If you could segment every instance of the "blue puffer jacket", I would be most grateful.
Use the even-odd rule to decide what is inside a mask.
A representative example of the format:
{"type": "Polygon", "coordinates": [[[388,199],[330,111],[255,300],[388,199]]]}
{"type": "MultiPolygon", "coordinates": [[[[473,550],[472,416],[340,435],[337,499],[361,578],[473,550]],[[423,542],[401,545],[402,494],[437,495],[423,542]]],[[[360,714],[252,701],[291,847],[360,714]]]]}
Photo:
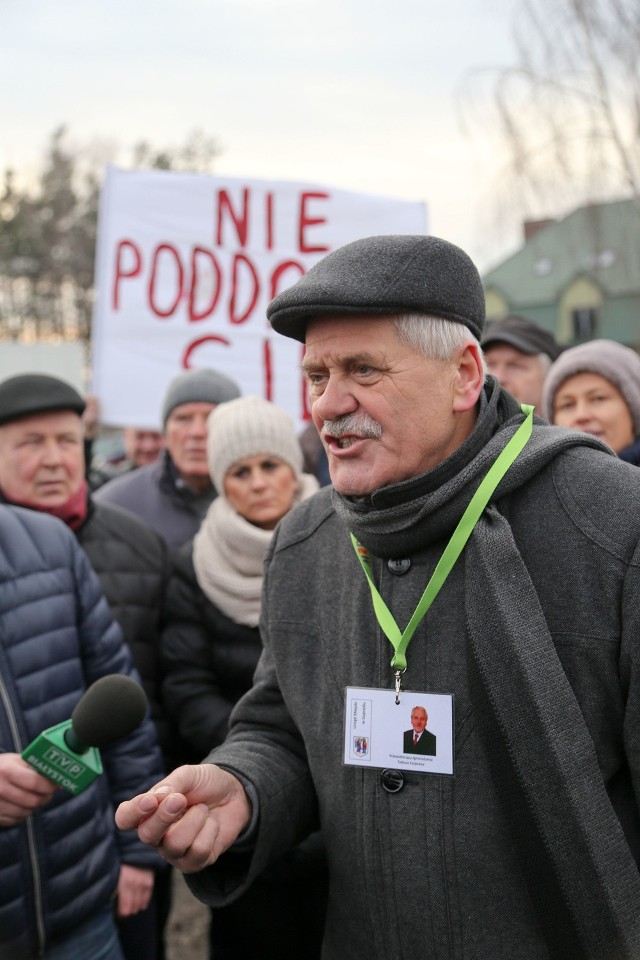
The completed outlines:
{"type": "MultiPolygon", "coordinates": [[[[118,626],[113,622],[96,577],[72,532],[56,519],[32,511],[0,506],[0,752],[19,752],[43,730],[69,718],[82,693],[96,679],[110,673],[125,673],[139,680],[118,626]]],[[[162,776],[161,759],[153,726],[148,718],[132,735],[101,751],[104,773],[86,791],[74,797],[63,790],[19,826],[0,828],[0,957],[5,958],[37,958],[51,942],[68,934],[79,924],[107,904],[114,895],[121,862],[142,867],[158,867],[159,857],[139,842],[135,834],[116,831],[112,814],[118,802],[142,791],[162,776]]]]}

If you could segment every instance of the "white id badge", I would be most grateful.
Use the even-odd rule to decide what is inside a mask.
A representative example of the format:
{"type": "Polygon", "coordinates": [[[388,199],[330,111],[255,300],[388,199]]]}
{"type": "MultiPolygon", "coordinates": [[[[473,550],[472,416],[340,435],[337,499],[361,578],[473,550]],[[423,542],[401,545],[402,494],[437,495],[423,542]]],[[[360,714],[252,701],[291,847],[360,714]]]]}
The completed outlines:
{"type": "Polygon", "coordinates": [[[453,728],[453,695],[402,690],[398,704],[394,690],[346,687],[344,735],[344,764],[409,770],[415,772],[454,775],[453,728]]]}

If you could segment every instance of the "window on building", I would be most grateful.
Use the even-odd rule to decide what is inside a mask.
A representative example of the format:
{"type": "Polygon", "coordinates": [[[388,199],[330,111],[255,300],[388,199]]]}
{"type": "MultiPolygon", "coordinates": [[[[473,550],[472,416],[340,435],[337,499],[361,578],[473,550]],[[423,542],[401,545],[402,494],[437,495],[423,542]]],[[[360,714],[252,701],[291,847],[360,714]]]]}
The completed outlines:
{"type": "Polygon", "coordinates": [[[596,336],[597,324],[597,310],[594,308],[576,308],[571,311],[573,332],[573,339],[577,341],[583,341],[592,339],[596,336]]]}

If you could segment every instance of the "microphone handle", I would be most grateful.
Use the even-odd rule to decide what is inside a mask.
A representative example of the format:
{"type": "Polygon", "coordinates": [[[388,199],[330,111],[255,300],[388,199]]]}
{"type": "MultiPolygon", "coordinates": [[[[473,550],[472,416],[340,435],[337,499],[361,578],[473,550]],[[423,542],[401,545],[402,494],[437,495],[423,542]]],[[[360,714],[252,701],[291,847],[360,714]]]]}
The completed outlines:
{"type": "Polygon", "coordinates": [[[93,747],[87,749],[85,753],[79,755],[67,744],[66,733],[71,730],[71,721],[67,720],[44,731],[26,747],[21,756],[41,774],[72,794],[78,794],[88,787],[103,771],[99,750],[93,747]]]}

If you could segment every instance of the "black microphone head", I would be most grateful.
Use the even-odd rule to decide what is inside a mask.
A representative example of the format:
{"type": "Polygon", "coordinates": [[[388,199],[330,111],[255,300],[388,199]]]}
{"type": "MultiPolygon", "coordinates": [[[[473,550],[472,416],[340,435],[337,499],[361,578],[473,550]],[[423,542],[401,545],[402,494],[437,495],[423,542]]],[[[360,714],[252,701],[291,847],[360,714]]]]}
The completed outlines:
{"type": "Polygon", "coordinates": [[[89,747],[102,748],[128,735],[141,723],[145,716],[148,704],[146,694],[140,685],[130,677],[119,674],[109,674],[92,683],[71,713],[71,728],[79,743],[89,747]]]}

